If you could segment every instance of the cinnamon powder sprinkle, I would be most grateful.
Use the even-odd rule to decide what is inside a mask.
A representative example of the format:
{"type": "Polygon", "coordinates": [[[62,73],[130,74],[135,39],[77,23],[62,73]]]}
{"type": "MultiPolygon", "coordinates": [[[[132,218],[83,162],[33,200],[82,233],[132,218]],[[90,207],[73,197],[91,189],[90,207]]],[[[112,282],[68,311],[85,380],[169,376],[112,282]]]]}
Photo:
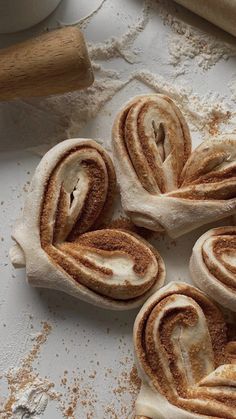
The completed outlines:
{"type": "Polygon", "coordinates": [[[9,394],[7,398],[0,407],[1,419],[13,419],[13,408],[19,394],[25,390],[28,386],[33,385],[36,381],[38,386],[42,386],[47,389],[47,395],[51,400],[55,400],[59,397],[53,390],[54,384],[50,382],[46,379],[41,379],[38,375],[33,372],[33,364],[39,356],[42,345],[46,342],[50,333],[51,333],[52,327],[49,323],[43,321],[42,325],[42,329],[35,339],[35,342],[32,348],[26,357],[21,361],[19,367],[15,368],[11,368],[5,373],[5,377],[8,383],[8,388],[9,394]]]}
{"type": "MultiPolygon", "coordinates": [[[[94,386],[94,380],[96,376],[100,371],[95,371],[87,375],[86,371],[81,372],[77,371],[73,371],[72,374],[74,376],[69,385],[65,378],[65,374],[61,380],[61,385],[63,388],[63,401],[60,397],[59,406],[64,418],[67,419],[78,419],[78,417],[85,417],[88,419],[97,419],[96,406],[99,400],[96,391],[96,386],[94,386]],[[89,384],[89,380],[91,381],[91,385],[89,384]]],[[[116,385],[109,389],[116,400],[116,405],[112,402],[108,405],[103,405],[105,418],[113,419],[130,418],[134,410],[134,405],[141,386],[141,381],[138,375],[136,367],[132,365],[131,370],[127,370],[127,364],[129,365],[131,361],[132,357],[126,357],[120,363],[123,368],[118,376],[114,376],[114,372],[112,368],[107,368],[104,377],[112,377],[115,379],[116,385]],[[131,398],[131,403],[127,405],[126,397],[128,394],[131,398]]]]}
{"type": "Polygon", "coordinates": [[[220,134],[219,127],[222,123],[225,123],[231,118],[232,114],[232,113],[228,111],[225,113],[220,113],[216,111],[212,111],[211,119],[209,120],[208,127],[209,134],[213,135],[217,135],[220,134]]]}

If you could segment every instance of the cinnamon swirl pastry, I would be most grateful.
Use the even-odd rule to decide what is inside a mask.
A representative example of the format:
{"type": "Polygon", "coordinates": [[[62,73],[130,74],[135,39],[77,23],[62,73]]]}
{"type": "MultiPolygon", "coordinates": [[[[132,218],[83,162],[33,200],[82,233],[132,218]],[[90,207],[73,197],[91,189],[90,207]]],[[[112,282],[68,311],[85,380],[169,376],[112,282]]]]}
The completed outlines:
{"type": "Polygon", "coordinates": [[[116,186],[116,178],[112,162],[105,150],[94,141],[81,139],[71,139],[63,142],[51,149],[42,159],[35,172],[26,200],[22,218],[16,226],[13,235],[16,244],[12,249],[10,254],[14,266],[26,266],[28,282],[34,286],[51,288],[60,290],[93,304],[113,309],[128,309],[140,305],[155,290],[163,285],[165,274],[164,264],[158,252],[150,245],[142,239],[128,232],[114,229],[95,230],[110,217],[116,186]]]}
{"type": "Polygon", "coordinates": [[[236,419],[236,365],[232,355],[232,351],[236,352],[236,342],[228,342],[226,324],[222,314],[215,304],[199,290],[185,283],[172,282],[158,291],[148,299],[137,316],[134,327],[134,343],[138,369],[142,382],[142,387],[136,403],[136,418],[145,417],[152,419],[211,419],[236,419]]]}
{"type": "Polygon", "coordinates": [[[190,270],[192,278],[195,284],[220,304],[233,311],[236,312],[236,227],[220,227],[209,230],[199,238],[194,246],[190,262],[190,270]]]}
{"type": "Polygon", "coordinates": [[[177,237],[211,221],[220,219],[232,214],[236,213],[236,135],[226,135],[214,140],[205,141],[191,153],[191,140],[188,127],[183,116],[178,108],[170,98],[157,94],[137,96],[123,108],[116,118],[113,128],[113,152],[115,165],[121,192],[123,208],[135,224],[156,231],[165,231],[172,237],[177,237]]]}

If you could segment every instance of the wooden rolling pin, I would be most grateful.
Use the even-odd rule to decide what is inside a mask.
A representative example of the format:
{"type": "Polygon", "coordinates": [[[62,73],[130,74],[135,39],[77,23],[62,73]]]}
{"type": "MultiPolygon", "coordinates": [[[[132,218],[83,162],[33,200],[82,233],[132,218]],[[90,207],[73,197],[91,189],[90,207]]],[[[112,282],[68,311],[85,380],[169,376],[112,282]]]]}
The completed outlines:
{"type": "Polygon", "coordinates": [[[78,28],[68,27],[49,32],[37,37],[15,45],[5,49],[0,50],[0,100],[10,100],[22,97],[36,97],[62,93],[85,88],[92,84],[94,79],[92,69],[83,35],[78,28]]]}
{"type": "Polygon", "coordinates": [[[235,36],[236,36],[236,0],[174,0],[178,3],[182,5],[204,18],[226,31],[235,36]]]}

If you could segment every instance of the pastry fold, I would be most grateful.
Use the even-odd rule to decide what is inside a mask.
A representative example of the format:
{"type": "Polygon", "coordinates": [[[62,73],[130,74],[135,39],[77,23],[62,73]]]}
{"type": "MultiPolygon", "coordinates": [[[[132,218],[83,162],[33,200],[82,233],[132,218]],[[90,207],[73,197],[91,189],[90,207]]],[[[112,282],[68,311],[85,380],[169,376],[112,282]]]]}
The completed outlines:
{"type": "Polygon", "coordinates": [[[94,141],[85,139],[71,139],[63,142],[52,148],[43,158],[36,169],[27,195],[22,217],[16,225],[12,237],[16,243],[10,251],[11,260],[16,267],[25,266],[28,282],[34,286],[58,289],[86,301],[102,307],[121,310],[128,309],[141,305],[156,289],[163,285],[165,274],[164,264],[158,252],[150,245],[138,236],[118,229],[97,229],[108,220],[111,214],[116,188],[116,177],[111,159],[102,147],[94,141]]]}
{"type": "Polygon", "coordinates": [[[190,261],[190,272],[193,280],[196,285],[213,299],[223,306],[235,312],[236,312],[236,227],[230,226],[226,226],[209,230],[198,239],[193,248],[192,255],[190,261]]]}
{"type": "Polygon", "coordinates": [[[212,140],[205,141],[191,153],[191,139],[186,121],[178,108],[171,99],[166,96],[158,94],[152,94],[135,97],[118,113],[113,126],[113,153],[115,167],[121,192],[122,204],[125,211],[135,224],[156,231],[165,231],[173,238],[180,236],[200,226],[236,213],[236,134],[231,134],[222,136],[212,140]]]}
{"type": "Polygon", "coordinates": [[[187,284],[179,282],[172,282],[158,291],[146,301],[135,320],[133,337],[137,366],[142,382],[141,390],[136,403],[136,418],[145,417],[152,419],[201,419],[205,418],[236,419],[236,366],[235,362],[236,342],[229,342],[227,336],[227,327],[223,315],[216,305],[204,294],[197,289],[187,284]]]}

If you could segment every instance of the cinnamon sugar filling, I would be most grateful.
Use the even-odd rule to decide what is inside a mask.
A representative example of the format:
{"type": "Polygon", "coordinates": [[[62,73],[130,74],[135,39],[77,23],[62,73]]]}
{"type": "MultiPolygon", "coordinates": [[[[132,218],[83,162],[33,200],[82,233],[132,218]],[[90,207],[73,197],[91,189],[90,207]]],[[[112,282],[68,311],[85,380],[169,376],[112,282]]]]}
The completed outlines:
{"type": "MultiPolygon", "coordinates": [[[[104,218],[110,209],[107,204],[112,205],[115,191],[115,174],[111,167],[111,165],[106,156],[102,154],[103,159],[109,172],[109,184],[107,190],[104,190],[104,171],[98,166],[98,162],[89,160],[83,162],[83,166],[91,180],[90,183],[90,191],[88,191],[85,202],[78,221],[74,227],[70,237],[90,229],[100,217],[101,213],[104,213],[104,218]]],[[[93,147],[84,145],[75,147],[65,153],[62,158],[58,161],[51,174],[46,185],[42,205],[40,221],[40,231],[41,243],[43,248],[57,238],[58,232],[64,225],[67,217],[67,211],[69,203],[66,197],[66,194],[62,183],[59,196],[55,209],[55,223],[52,230],[52,226],[50,222],[50,218],[54,209],[54,201],[57,187],[56,184],[56,179],[61,167],[68,157],[69,156],[80,151],[93,150],[95,149],[93,147]]],[[[97,149],[97,154],[101,154],[97,149]]]]}
{"type": "Polygon", "coordinates": [[[156,110],[163,120],[167,120],[171,117],[168,111],[162,108],[162,103],[158,104],[154,100],[147,97],[142,105],[143,98],[137,98],[137,101],[132,104],[124,110],[120,117],[119,124],[119,138],[125,148],[126,152],[130,159],[133,167],[141,183],[146,190],[152,194],[168,192],[163,165],[169,154],[176,155],[174,161],[172,158],[172,169],[175,180],[176,187],[178,186],[180,174],[187,159],[191,151],[191,147],[188,130],[183,127],[183,121],[180,112],[173,103],[165,97],[161,97],[160,101],[166,101],[171,105],[172,110],[176,117],[174,124],[178,123],[182,138],[181,144],[173,143],[176,134],[173,129],[171,123],[165,127],[165,123],[161,123],[157,128],[154,117],[151,129],[153,133],[153,141],[150,141],[151,137],[147,136],[145,129],[145,119],[150,111],[156,110]],[[138,116],[134,115],[139,107],[138,116]]]}
{"type": "MultiPolygon", "coordinates": [[[[177,363],[177,350],[171,338],[176,326],[181,326],[194,327],[197,321],[198,313],[191,307],[179,308],[167,310],[161,322],[157,331],[155,331],[155,322],[159,313],[162,313],[168,301],[178,299],[178,294],[188,296],[196,302],[200,307],[204,314],[207,324],[214,356],[214,367],[216,368],[221,365],[227,364],[229,360],[226,348],[227,343],[226,326],[222,315],[216,306],[201,293],[187,286],[174,293],[168,291],[163,295],[161,300],[154,301],[147,309],[140,320],[136,334],[136,351],[140,364],[151,381],[156,390],[166,397],[169,402],[188,411],[208,416],[212,419],[216,418],[227,419],[235,419],[235,415],[231,409],[235,407],[236,399],[236,391],[226,390],[224,393],[217,387],[213,392],[211,388],[190,386],[183,369],[180,369],[177,363]],[[167,361],[169,372],[165,369],[165,359],[167,361]]],[[[189,365],[194,379],[197,383],[205,376],[204,371],[204,364],[202,364],[200,353],[205,343],[204,341],[195,345],[191,345],[188,353],[189,365]]],[[[232,379],[236,378],[234,375],[232,379]]]]}
{"type": "Polygon", "coordinates": [[[47,252],[54,261],[70,276],[77,282],[82,284],[102,295],[113,297],[119,294],[119,299],[131,299],[145,294],[159,279],[162,274],[162,270],[159,271],[158,266],[159,261],[151,251],[143,243],[138,241],[131,235],[118,230],[99,230],[94,232],[83,234],[74,242],[66,242],[55,247],[51,245],[47,248],[47,252]],[[120,283],[116,284],[112,281],[114,272],[110,269],[100,265],[86,257],[86,252],[90,251],[94,252],[102,257],[107,257],[112,258],[118,256],[128,257],[133,263],[133,270],[140,280],[134,283],[127,278],[120,283]],[[151,264],[155,268],[152,275],[145,279],[148,270],[151,264]],[[83,267],[88,268],[85,272],[83,267]]]}
{"type": "Polygon", "coordinates": [[[229,255],[229,256],[233,255],[236,261],[236,236],[234,231],[231,232],[233,233],[227,232],[227,234],[222,233],[222,236],[220,233],[212,238],[212,242],[211,246],[214,256],[220,265],[219,267],[209,254],[202,247],[202,254],[203,260],[209,272],[220,282],[231,289],[231,291],[236,292],[236,266],[231,264],[225,260],[225,256],[229,255]]]}
{"type": "Polygon", "coordinates": [[[75,281],[102,296],[119,300],[133,300],[145,294],[163,275],[162,263],[159,254],[152,247],[130,233],[112,229],[100,230],[82,234],[92,229],[101,222],[105,222],[106,217],[110,210],[114,196],[116,184],[116,180],[112,164],[106,155],[95,148],[83,145],[75,147],[64,155],[55,166],[46,185],[42,206],[40,223],[41,245],[52,261],[62,272],[75,281]],[[77,173],[76,159],[72,159],[72,170],[75,170],[75,176],[80,176],[80,170],[86,178],[86,183],[83,190],[83,197],[78,204],[71,220],[70,213],[73,202],[76,198],[73,194],[77,186],[76,179],[72,179],[76,187],[71,186],[72,192],[68,192],[68,179],[65,178],[67,165],[70,174],[70,163],[67,159],[74,153],[78,153],[78,159],[81,155],[79,151],[83,152],[77,173]],[[123,257],[124,263],[128,263],[132,272],[126,276],[124,272],[119,278],[119,273],[114,277],[112,261],[117,257],[123,257]],[[109,262],[107,267],[105,261],[109,262]]]}

